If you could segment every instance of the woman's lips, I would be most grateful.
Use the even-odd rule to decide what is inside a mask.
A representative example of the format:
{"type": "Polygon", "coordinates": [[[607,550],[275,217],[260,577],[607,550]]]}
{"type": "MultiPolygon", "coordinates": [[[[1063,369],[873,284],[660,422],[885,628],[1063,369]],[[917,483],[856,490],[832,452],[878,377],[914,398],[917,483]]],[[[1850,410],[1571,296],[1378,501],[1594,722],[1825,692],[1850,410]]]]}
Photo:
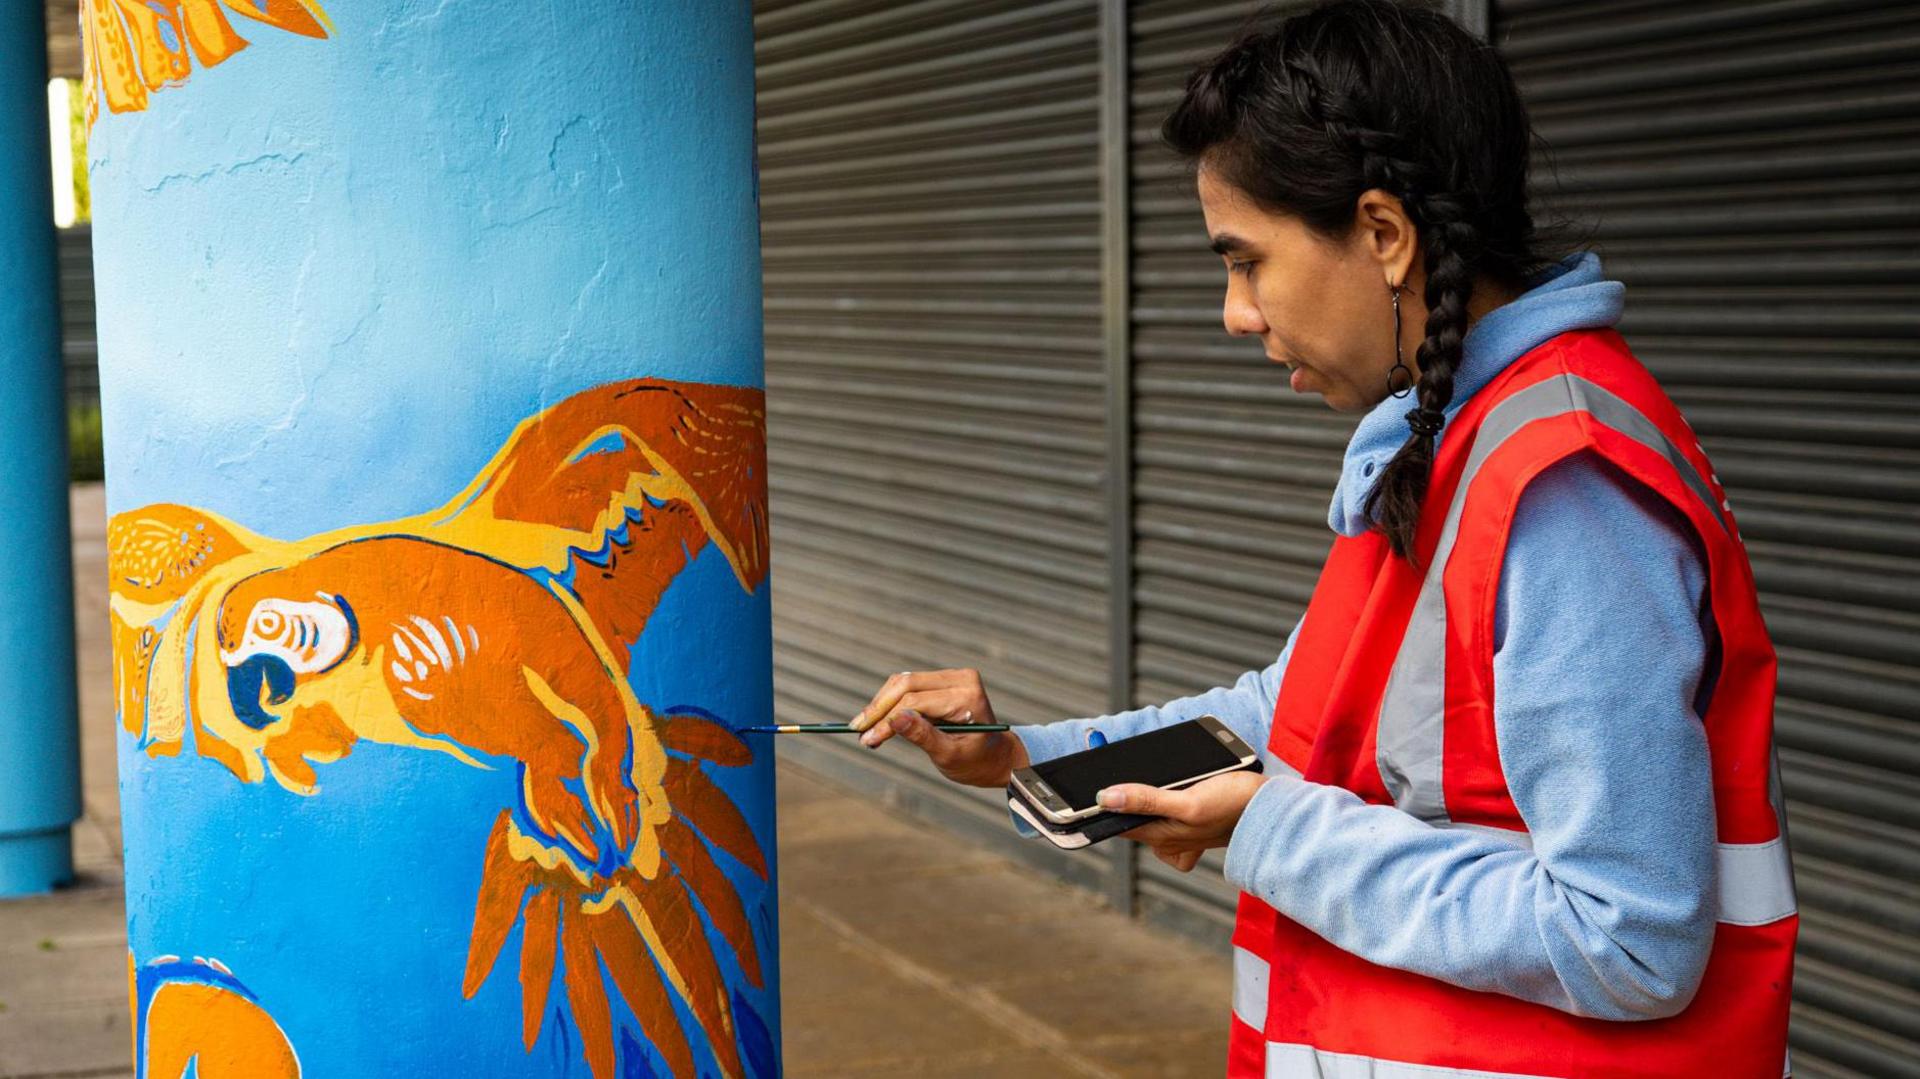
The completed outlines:
{"type": "Polygon", "coordinates": [[[1270,361],[1284,365],[1290,370],[1289,384],[1294,393],[1308,392],[1305,388],[1303,381],[1308,369],[1299,363],[1268,353],[1267,357],[1270,361]]]}

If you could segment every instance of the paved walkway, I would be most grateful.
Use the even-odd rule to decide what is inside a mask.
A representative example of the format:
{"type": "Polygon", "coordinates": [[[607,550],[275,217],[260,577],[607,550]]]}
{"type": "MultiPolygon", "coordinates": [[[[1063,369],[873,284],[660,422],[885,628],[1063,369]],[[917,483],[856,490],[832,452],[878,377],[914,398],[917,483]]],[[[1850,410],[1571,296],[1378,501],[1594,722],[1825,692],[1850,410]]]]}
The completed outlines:
{"type": "MultiPolygon", "coordinates": [[[[784,1031],[787,1074],[794,1077],[965,1076],[1215,1076],[1223,1072],[1229,975],[1226,960],[1102,910],[1091,896],[1035,877],[1018,866],[961,841],[883,815],[810,773],[782,764],[778,793],[784,1031]]],[[[130,1076],[125,937],[106,610],[103,499],[97,485],[74,490],[86,816],[75,832],[79,882],[51,897],[0,902],[0,1079],[88,1079],[130,1076]]]]}

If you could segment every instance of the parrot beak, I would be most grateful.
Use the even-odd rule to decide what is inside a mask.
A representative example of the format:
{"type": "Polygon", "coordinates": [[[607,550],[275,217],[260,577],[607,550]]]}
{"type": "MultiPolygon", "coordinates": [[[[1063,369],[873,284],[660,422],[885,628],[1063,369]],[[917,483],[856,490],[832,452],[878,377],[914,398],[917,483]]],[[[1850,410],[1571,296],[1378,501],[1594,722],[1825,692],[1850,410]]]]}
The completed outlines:
{"type": "Polygon", "coordinates": [[[280,718],[266,711],[261,702],[262,688],[267,690],[267,704],[278,705],[290,699],[295,687],[295,674],[289,665],[277,656],[262,653],[250,656],[237,666],[228,667],[227,678],[230,701],[237,718],[250,729],[261,730],[280,718]]]}

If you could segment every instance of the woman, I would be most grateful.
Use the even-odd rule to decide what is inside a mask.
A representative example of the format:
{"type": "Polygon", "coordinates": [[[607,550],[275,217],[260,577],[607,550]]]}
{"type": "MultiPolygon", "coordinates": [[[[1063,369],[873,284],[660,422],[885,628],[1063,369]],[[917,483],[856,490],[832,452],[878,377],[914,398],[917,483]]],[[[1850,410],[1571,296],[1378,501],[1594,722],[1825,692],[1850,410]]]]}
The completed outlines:
{"type": "Polygon", "coordinates": [[[1018,767],[1079,749],[1092,729],[1113,739],[1211,712],[1268,752],[1266,773],[1227,775],[1176,793],[1128,785],[1101,792],[1104,806],[1165,817],[1128,834],[1183,871],[1207,848],[1226,847],[1226,877],[1241,888],[1230,1067],[1237,1076],[1782,1075],[1795,914],[1772,753],[1773,654],[1725,496],[1683,419],[1614,330],[1624,293],[1590,252],[1550,261],[1527,212],[1529,121],[1504,62],[1441,15],[1380,0],[1345,0],[1250,33],[1195,72],[1163,133],[1194,166],[1208,233],[1228,272],[1223,322],[1289,368],[1292,388],[1360,416],[1329,511],[1336,540],[1308,611],[1272,667],[1198,696],[1122,714],[1020,729],[1015,736],[945,736],[929,720],[990,722],[993,710],[975,671],[896,674],[853,722],[869,747],[903,736],[956,782],[997,787],[1018,767]]]}

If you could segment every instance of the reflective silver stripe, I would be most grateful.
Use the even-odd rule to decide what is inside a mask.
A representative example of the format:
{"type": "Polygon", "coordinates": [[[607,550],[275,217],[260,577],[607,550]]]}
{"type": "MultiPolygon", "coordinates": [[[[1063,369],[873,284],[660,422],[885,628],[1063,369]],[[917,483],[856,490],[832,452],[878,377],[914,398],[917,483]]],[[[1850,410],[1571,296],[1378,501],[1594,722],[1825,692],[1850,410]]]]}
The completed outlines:
{"type": "Polygon", "coordinates": [[[1548,382],[1565,381],[1572,404],[1571,410],[1586,411],[1606,426],[1664,456],[1682,479],[1712,514],[1724,530],[1728,528],[1723,505],[1714,497],[1712,489],[1677,445],[1655,424],[1631,404],[1592,381],[1574,376],[1560,376],[1548,382]]]}
{"type": "MultiPolygon", "coordinates": [[[[1765,925],[1796,913],[1797,902],[1785,833],[1772,841],[1754,844],[1716,843],[1716,859],[1718,922],[1743,925],[1765,925]]],[[[1437,821],[1435,827],[1474,831],[1531,852],[1533,844],[1529,833],[1484,825],[1437,821]]]]}
{"type": "MultiPolygon", "coordinates": [[[[1437,1079],[1441,1077],[1460,1077],[1464,1079],[1555,1079],[1542,1075],[1453,1068],[1439,1065],[1406,1063],[1322,1050],[1304,1044],[1267,1042],[1265,1058],[1265,1076],[1269,1079],[1437,1079]]],[[[1792,1058],[1789,1050],[1783,1058],[1783,1079],[1792,1076],[1792,1058]]]]}
{"type": "Polygon", "coordinates": [[[1465,1079],[1551,1079],[1529,1073],[1509,1073],[1382,1060],[1353,1054],[1331,1052],[1303,1044],[1268,1042],[1265,1057],[1267,1079],[1436,1079],[1440,1077],[1461,1077],[1465,1079]]]}
{"type": "Polygon", "coordinates": [[[1431,823],[1448,820],[1443,791],[1446,604],[1443,584],[1446,567],[1456,543],[1467,494],[1482,464],[1498,447],[1531,422],[1584,410],[1600,423],[1664,455],[1725,528],[1723,513],[1696,469],[1661,430],[1628,402],[1588,379],[1561,374],[1517,391],[1489,411],[1476,433],[1385,690],[1378,724],[1376,758],[1383,784],[1399,809],[1431,823]]]}
{"type": "MultiPolygon", "coordinates": [[[[1477,431],[1383,696],[1377,734],[1377,762],[1384,785],[1400,810],[1438,826],[1451,826],[1444,802],[1444,710],[1447,612],[1443,577],[1456,542],[1468,492],[1482,465],[1504,442],[1532,422],[1584,410],[1603,425],[1661,454],[1722,526],[1728,526],[1722,508],[1695,467],[1663,431],[1629,403],[1590,380],[1562,374],[1518,391],[1490,410],[1477,431]]],[[[1762,844],[1719,844],[1717,851],[1719,920],[1742,925],[1763,925],[1794,913],[1796,905],[1775,762],[1770,794],[1780,820],[1781,838],[1762,844]]],[[[1509,831],[1504,837],[1530,847],[1530,840],[1509,831]]]]}
{"type": "Polygon", "coordinates": [[[1771,841],[1753,844],[1718,844],[1718,884],[1719,922],[1742,925],[1765,925],[1797,913],[1797,897],[1790,854],[1786,814],[1777,753],[1770,758],[1768,796],[1777,821],[1778,835],[1771,841]]]}
{"type": "Polygon", "coordinates": [[[1267,1013],[1269,974],[1269,963],[1251,951],[1236,947],[1233,951],[1234,976],[1232,1002],[1234,1014],[1244,1023],[1256,1030],[1264,1031],[1267,1013]]]}
{"type": "Polygon", "coordinates": [[[1795,888],[1785,834],[1771,841],[1754,844],[1718,843],[1718,870],[1719,922],[1751,926],[1768,924],[1794,914],[1797,909],[1795,888]]]}

